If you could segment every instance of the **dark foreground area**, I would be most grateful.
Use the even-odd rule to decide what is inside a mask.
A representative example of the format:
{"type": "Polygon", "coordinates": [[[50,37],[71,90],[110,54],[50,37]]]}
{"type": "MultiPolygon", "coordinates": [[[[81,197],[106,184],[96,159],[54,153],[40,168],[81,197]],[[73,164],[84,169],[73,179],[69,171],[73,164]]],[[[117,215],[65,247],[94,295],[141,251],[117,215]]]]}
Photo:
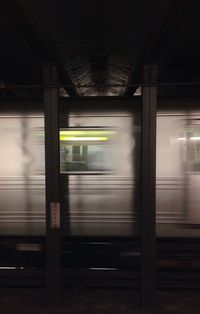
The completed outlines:
{"type": "Polygon", "coordinates": [[[60,308],[50,307],[52,306],[47,307],[44,303],[44,296],[43,292],[24,290],[2,290],[0,296],[0,313],[21,313],[19,314],[27,313],[54,313],[93,314],[110,313],[108,314],[151,313],[191,313],[193,314],[200,313],[200,292],[194,291],[162,291],[157,294],[157,304],[155,309],[142,309],[140,306],[139,293],[130,289],[116,289],[118,290],[105,289],[83,290],[79,289],[74,291],[64,291],[62,297],[62,304],[60,308]]]}

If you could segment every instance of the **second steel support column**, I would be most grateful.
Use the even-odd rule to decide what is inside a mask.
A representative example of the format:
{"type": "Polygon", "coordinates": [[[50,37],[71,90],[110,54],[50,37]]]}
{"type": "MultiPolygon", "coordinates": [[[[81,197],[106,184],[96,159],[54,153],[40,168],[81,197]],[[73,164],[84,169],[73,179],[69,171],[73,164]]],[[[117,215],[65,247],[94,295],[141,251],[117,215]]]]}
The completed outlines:
{"type": "Polygon", "coordinates": [[[148,65],[144,67],[144,86],[142,90],[142,165],[141,163],[142,169],[141,177],[142,181],[141,200],[141,251],[142,255],[141,266],[141,302],[143,307],[155,307],[155,293],[156,295],[155,287],[155,188],[156,184],[155,180],[156,154],[156,113],[157,91],[156,85],[157,73],[157,69],[155,65],[148,65]]]}
{"type": "Polygon", "coordinates": [[[60,303],[60,214],[59,191],[59,136],[58,113],[58,89],[54,86],[58,84],[57,75],[57,70],[55,64],[47,64],[44,66],[43,73],[44,85],[46,85],[44,89],[44,102],[45,124],[45,144],[46,178],[46,264],[47,304],[53,306],[58,306],[60,303]]]}

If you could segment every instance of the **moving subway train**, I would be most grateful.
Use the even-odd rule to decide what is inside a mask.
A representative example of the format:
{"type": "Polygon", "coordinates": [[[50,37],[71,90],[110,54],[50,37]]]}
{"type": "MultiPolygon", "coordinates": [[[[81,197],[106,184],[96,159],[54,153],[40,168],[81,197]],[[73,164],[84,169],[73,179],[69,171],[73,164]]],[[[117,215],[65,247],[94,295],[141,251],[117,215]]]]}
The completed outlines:
{"type": "MultiPolygon", "coordinates": [[[[61,234],[76,236],[135,236],[139,234],[140,153],[140,140],[141,128],[139,115],[128,110],[71,111],[67,116],[60,117],[60,170],[61,204],[61,234]]],[[[3,110],[0,115],[0,236],[45,236],[45,163],[44,140],[44,117],[42,111],[12,109],[14,110],[3,110]]],[[[157,116],[157,149],[156,172],[156,224],[158,237],[200,237],[200,192],[200,112],[190,106],[190,110],[186,109],[159,109],[157,116]]]]}

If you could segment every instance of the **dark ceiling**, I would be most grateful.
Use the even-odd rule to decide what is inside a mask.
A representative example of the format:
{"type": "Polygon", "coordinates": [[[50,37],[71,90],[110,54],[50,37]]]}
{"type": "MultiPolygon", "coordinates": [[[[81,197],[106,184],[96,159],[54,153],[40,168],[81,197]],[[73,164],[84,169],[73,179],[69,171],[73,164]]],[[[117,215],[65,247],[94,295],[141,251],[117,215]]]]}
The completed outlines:
{"type": "MultiPolygon", "coordinates": [[[[28,85],[33,84],[42,84],[42,67],[44,63],[52,62],[57,64],[59,71],[59,78],[61,83],[67,85],[66,90],[69,96],[132,96],[137,88],[129,85],[141,83],[143,63],[158,63],[160,82],[185,82],[200,81],[200,0],[194,0],[162,0],[125,0],[121,1],[113,0],[17,0],[0,0],[0,35],[1,47],[0,84],[4,87],[14,84],[28,85]]],[[[165,92],[179,94],[187,89],[183,88],[166,87],[165,92]]],[[[32,95],[37,94],[37,89],[25,89],[21,88],[19,93],[24,94],[31,91],[32,95]]]]}

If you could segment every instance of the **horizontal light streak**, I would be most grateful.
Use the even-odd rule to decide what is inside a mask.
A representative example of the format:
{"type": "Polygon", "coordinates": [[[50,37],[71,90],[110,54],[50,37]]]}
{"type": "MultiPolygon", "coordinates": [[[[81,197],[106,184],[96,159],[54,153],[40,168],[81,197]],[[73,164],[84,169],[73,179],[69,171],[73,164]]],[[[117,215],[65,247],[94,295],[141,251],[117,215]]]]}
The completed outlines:
{"type": "MultiPolygon", "coordinates": [[[[189,140],[196,141],[200,141],[200,136],[195,136],[197,137],[190,137],[189,140]]],[[[178,138],[178,141],[186,141],[186,138],[185,137],[182,137],[178,138]]]]}
{"type": "Polygon", "coordinates": [[[181,137],[176,140],[180,141],[185,141],[187,139],[185,137],[181,137]]]}
{"type": "Polygon", "coordinates": [[[116,133],[115,131],[109,130],[61,130],[60,133],[60,135],[69,136],[75,136],[80,135],[86,136],[90,136],[99,135],[97,136],[106,135],[111,135],[116,133]]]}
{"type": "Polygon", "coordinates": [[[102,136],[96,137],[81,137],[75,136],[77,137],[73,136],[65,136],[61,135],[60,138],[61,141],[108,141],[108,137],[100,137],[102,136]]]}
{"type": "Polygon", "coordinates": [[[107,271],[114,271],[118,270],[118,268],[114,268],[110,267],[112,268],[102,267],[92,267],[88,269],[92,270],[107,271]]]}
{"type": "Polygon", "coordinates": [[[18,268],[15,266],[2,266],[1,265],[0,270],[14,270],[18,268]]]}
{"type": "Polygon", "coordinates": [[[191,137],[190,140],[200,140],[200,139],[199,135],[198,137],[191,137]]]}

